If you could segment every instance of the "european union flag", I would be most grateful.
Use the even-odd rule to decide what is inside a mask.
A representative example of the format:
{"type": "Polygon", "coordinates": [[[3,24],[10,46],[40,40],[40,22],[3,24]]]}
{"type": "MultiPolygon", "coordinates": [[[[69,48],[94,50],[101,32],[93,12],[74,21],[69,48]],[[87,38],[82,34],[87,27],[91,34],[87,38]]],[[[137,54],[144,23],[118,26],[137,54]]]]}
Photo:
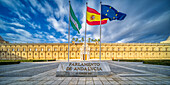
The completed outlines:
{"type": "Polygon", "coordinates": [[[101,8],[101,16],[102,20],[104,18],[109,18],[110,21],[115,20],[123,20],[126,16],[126,14],[119,12],[115,9],[112,7],[108,5],[102,5],[101,8]]]}

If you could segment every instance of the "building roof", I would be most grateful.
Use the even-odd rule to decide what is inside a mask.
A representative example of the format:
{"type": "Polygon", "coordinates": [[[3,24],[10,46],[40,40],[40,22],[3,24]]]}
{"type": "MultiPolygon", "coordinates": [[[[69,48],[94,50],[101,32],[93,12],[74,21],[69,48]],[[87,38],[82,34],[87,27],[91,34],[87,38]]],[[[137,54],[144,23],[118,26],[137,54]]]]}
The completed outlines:
{"type": "Polygon", "coordinates": [[[167,39],[167,40],[160,42],[161,43],[170,43],[170,35],[167,39]]]}
{"type": "Polygon", "coordinates": [[[0,36],[0,40],[3,41],[5,40],[0,36]]]}

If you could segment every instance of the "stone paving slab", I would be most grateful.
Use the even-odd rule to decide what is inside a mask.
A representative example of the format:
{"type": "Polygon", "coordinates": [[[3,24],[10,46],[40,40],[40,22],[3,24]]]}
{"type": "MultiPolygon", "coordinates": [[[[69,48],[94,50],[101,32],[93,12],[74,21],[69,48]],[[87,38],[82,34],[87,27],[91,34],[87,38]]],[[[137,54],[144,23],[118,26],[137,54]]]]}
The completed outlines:
{"type": "Polygon", "coordinates": [[[143,76],[131,77],[133,76],[126,77],[122,77],[118,75],[112,74],[114,75],[108,76],[90,77],[56,77],[55,72],[56,74],[56,69],[53,69],[30,77],[0,77],[0,85],[43,85],[41,84],[46,85],[121,85],[125,84],[136,85],[136,84],[143,85],[150,84],[148,85],[153,85],[155,84],[160,85],[164,84],[166,85],[170,85],[170,77],[168,76],[143,76]]]}

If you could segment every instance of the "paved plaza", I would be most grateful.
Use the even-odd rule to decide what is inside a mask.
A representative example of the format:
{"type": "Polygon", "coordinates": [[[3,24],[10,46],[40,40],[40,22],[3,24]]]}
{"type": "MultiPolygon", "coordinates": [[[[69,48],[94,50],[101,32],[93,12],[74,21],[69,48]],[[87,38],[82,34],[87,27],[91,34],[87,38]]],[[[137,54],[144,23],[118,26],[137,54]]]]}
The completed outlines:
{"type": "Polygon", "coordinates": [[[56,70],[60,62],[63,62],[61,61],[55,61],[53,62],[28,62],[12,65],[1,65],[0,68],[0,85],[43,85],[41,84],[49,85],[53,84],[56,85],[60,84],[61,85],[87,85],[104,85],[131,84],[141,84],[146,85],[151,84],[149,85],[158,84],[165,84],[170,85],[170,66],[155,65],[145,64],[141,63],[143,62],[127,62],[107,61],[103,61],[109,63],[112,73],[112,75],[108,76],[88,77],[56,77],[56,70]]]}

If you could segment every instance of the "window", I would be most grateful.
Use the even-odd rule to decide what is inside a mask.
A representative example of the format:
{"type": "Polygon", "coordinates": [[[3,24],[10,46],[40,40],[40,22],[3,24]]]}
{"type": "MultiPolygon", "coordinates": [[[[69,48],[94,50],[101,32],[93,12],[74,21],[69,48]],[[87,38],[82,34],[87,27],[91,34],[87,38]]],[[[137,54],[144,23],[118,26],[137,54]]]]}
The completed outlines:
{"type": "Polygon", "coordinates": [[[131,53],[130,54],[131,56],[131,53]]]}
{"type": "Polygon", "coordinates": [[[148,55],[148,53],[145,54],[148,55]]]}
{"type": "Polygon", "coordinates": [[[35,48],[35,51],[37,51],[37,48],[35,48]]]}
{"type": "Polygon", "coordinates": [[[137,53],[134,54],[137,55],[137,53]]]}
{"type": "Polygon", "coordinates": [[[142,53],[141,54],[142,56],[142,53]]]}
{"type": "Polygon", "coordinates": [[[25,53],[22,54],[25,56],[25,53]]]}
{"type": "Polygon", "coordinates": [[[119,53],[118,54],[119,56],[119,53]]]}
{"type": "Polygon", "coordinates": [[[126,49],[127,48],[124,48],[124,52],[126,49]]]}
{"type": "Polygon", "coordinates": [[[114,55],[114,53],[111,54],[114,55]]]}
{"type": "Polygon", "coordinates": [[[167,49],[169,48],[165,48],[165,51],[169,51],[167,49]]]}
{"type": "Polygon", "coordinates": [[[154,51],[154,48],[152,48],[152,51],[154,51]]]}
{"type": "Polygon", "coordinates": [[[167,53],[166,54],[167,56],[167,53]]]}
{"type": "Polygon", "coordinates": [[[8,54],[9,56],[9,53],[8,54]]]}
{"type": "Polygon", "coordinates": [[[71,54],[74,55],[74,53],[71,54]]]}
{"type": "Polygon", "coordinates": [[[79,56],[79,53],[78,54],[79,56]]]}
{"type": "Polygon", "coordinates": [[[97,53],[96,54],[97,56],[97,53]]]}
{"type": "Polygon", "coordinates": [[[14,55],[14,53],[11,54],[14,55]]]}
{"type": "Polygon", "coordinates": [[[9,49],[8,50],[9,52],[9,49]]]}
{"type": "Polygon", "coordinates": [[[3,49],[2,50],[3,52],[3,49]]]}
{"type": "Polygon", "coordinates": [[[57,51],[56,47],[54,50],[57,51]]]}
{"type": "Polygon", "coordinates": [[[23,48],[23,51],[25,51],[25,48],[23,48]]]}
{"type": "Polygon", "coordinates": [[[4,55],[4,53],[1,54],[4,55]]]}
{"type": "Polygon", "coordinates": [[[63,53],[59,54],[62,55],[62,54],[63,53]]]}
{"type": "Polygon", "coordinates": [[[107,47],[107,52],[109,50],[107,47]]]}
{"type": "Polygon", "coordinates": [[[137,51],[137,48],[135,48],[135,51],[137,51]]]}
{"type": "Polygon", "coordinates": [[[102,54],[103,56],[103,53],[102,54]]]}
{"type": "Polygon", "coordinates": [[[19,49],[16,50],[19,51],[19,49]]]}
{"type": "Polygon", "coordinates": [[[112,51],[114,51],[114,48],[112,48],[112,51]]]}
{"type": "Polygon", "coordinates": [[[31,48],[28,50],[31,51],[31,48]]]}
{"type": "Polygon", "coordinates": [[[79,51],[79,48],[76,50],[79,51]]]}
{"type": "Polygon", "coordinates": [[[109,53],[106,54],[109,55],[109,53]]]}
{"type": "Polygon", "coordinates": [[[28,54],[31,55],[31,53],[28,54]]]}
{"type": "Polygon", "coordinates": [[[47,54],[50,55],[50,53],[47,54]]]}
{"type": "Polygon", "coordinates": [[[151,54],[154,55],[154,53],[151,54]]]}
{"type": "Polygon", "coordinates": [[[118,48],[118,52],[120,49],[121,48],[118,48]]]}
{"type": "Polygon", "coordinates": [[[125,53],[124,54],[125,56],[125,53]]]}
{"type": "Polygon", "coordinates": [[[91,54],[92,56],[92,53],[91,54]]]}
{"type": "Polygon", "coordinates": [[[11,50],[14,51],[14,49],[11,50]]]}
{"type": "Polygon", "coordinates": [[[65,54],[68,55],[68,53],[65,54]]]}
{"type": "Polygon", "coordinates": [[[96,47],[96,52],[98,50],[96,47]]]}
{"type": "Polygon", "coordinates": [[[161,53],[158,54],[161,55],[161,53]]]}
{"type": "Polygon", "coordinates": [[[50,51],[50,49],[47,50],[50,51]]]}
{"type": "Polygon", "coordinates": [[[40,54],[43,55],[43,53],[40,54]]]}
{"type": "Polygon", "coordinates": [[[43,51],[43,48],[41,48],[41,51],[43,51]]]}
{"type": "Polygon", "coordinates": [[[62,48],[60,48],[60,51],[62,51],[62,48]]]}
{"type": "Polygon", "coordinates": [[[148,51],[148,48],[146,48],[146,51],[148,51]]]}
{"type": "Polygon", "coordinates": [[[37,55],[37,53],[34,54],[37,55]]]}
{"type": "Polygon", "coordinates": [[[56,54],[57,53],[53,54],[56,55],[56,54]]]}
{"type": "Polygon", "coordinates": [[[159,48],[159,52],[160,50],[162,48],[159,48]]]}
{"type": "Polygon", "coordinates": [[[130,52],[131,50],[133,48],[130,48],[130,52]]]}
{"type": "Polygon", "coordinates": [[[74,50],[72,47],[72,52],[74,50]]]}
{"type": "Polygon", "coordinates": [[[142,50],[144,48],[141,48],[141,52],[142,50]]]}
{"type": "Polygon", "coordinates": [[[18,55],[19,57],[19,52],[18,55]]]}

